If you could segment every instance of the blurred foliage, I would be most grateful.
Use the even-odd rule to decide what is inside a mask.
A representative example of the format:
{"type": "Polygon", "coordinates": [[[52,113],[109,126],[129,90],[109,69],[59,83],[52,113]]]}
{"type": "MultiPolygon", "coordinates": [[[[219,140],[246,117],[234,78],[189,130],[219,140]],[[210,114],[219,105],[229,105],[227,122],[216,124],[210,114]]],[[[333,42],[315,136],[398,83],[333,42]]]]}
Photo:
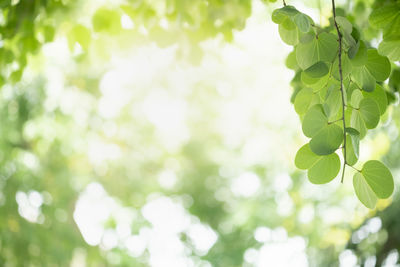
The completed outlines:
{"type": "MultiPolygon", "coordinates": [[[[291,169],[272,156],[267,167],[265,158],[246,164],[243,158],[250,141],[245,136],[238,144],[223,135],[219,129],[220,106],[226,101],[210,78],[225,82],[242,75],[246,86],[255,78],[249,74],[236,73],[229,77],[212,69],[202,77],[193,77],[188,85],[181,75],[193,75],[186,59],[199,65],[203,58],[203,41],[215,37],[220,43],[233,40],[236,32],[244,29],[249,18],[256,7],[252,1],[195,0],[145,1],[48,1],[0,0],[0,217],[0,266],[156,266],[151,243],[142,251],[138,248],[132,252],[126,242],[107,248],[106,235],[90,245],[76,218],[77,206],[94,183],[101,186],[98,204],[109,216],[100,222],[104,233],[124,233],[119,213],[128,214],[130,235],[124,238],[133,242],[157,228],[145,210],[159,199],[166,199],[164,209],[172,214],[172,207],[181,207],[192,226],[201,223],[204,230],[210,228],[219,237],[206,252],[198,249],[190,231],[161,229],[174,242],[158,245],[166,249],[176,243],[184,245],[183,252],[189,260],[184,266],[252,266],[251,252],[268,249],[269,240],[278,243],[291,242],[308,253],[310,266],[336,266],[338,257],[354,229],[362,223],[368,211],[348,203],[348,189],[318,191],[303,183],[304,175],[290,170],[291,180],[286,172],[291,169]],[[151,122],[152,117],[137,110],[137,105],[149,102],[153,92],[161,94],[172,109],[182,105],[168,94],[183,96],[190,105],[189,131],[174,124],[165,126],[162,121],[151,122]],[[128,64],[122,72],[127,77],[140,73],[134,78],[144,84],[125,85],[116,77],[111,78],[107,87],[102,84],[113,68],[114,55],[124,56],[124,50],[132,47],[138,49],[143,65],[135,68],[128,64]],[[153,42],[167,49],[173,48],[180,66],[153,66],[140,46],[152,46],[153,42]],[[232,191],[232,183],[240,178],[259,181],[261,189],[250,198],[232,191]],[[174,79],[182,83],[173,82],[163,74],[167,69],[174,69],[174,79]],[[340,215],[344,222],[327,221],[328,214],[340,215]],[[153,87],[164,87],[175,90],[164,96],[153,87]],[[113,115],[115,102],[126,103],[113,115]],[[145,78],[141,69],[147,69],[153,76],[145,78]],[[158,126],[167,132],[167,143],[158,126]],[[119,89],[125,86],[129,87],[128,93],[119,89]],[[256,229],[263,234],[255,238],[256,229]],[[106,203],[114,203],[109,211],[106,203]],[[169,132],[175,126],[179,132],[169,132]],[[353,215],[344,214],[351,209],[353,215]]],[[[371,1],[359,1],[347,12],[370,41],[380,33],[368,25],[368,15],[373,7],[371,1]]],[[[392,169],[398,168],[399,145],[395,136],[385,159],[392,169]]],[[[388,132],[398,134],[399,118],[396,107],[386,111],[394,122],[386,126],[388,132]]],[[[387,93],[394,98],[399,86],[398,71],[392,73],[387,93]]],[[[297,140],[298,136],[282,126],[279,135],[287,140],[297,140]]],[[[233,131],[241,133],[238,116],[232,123],[237,127],[233,131]]],[[[167,222],[178,223],[173,216],[160,217],[167,222]]],[[[390,202],[380,202],[377,207],[384,209],[390,202]]],[[[162,53],[151,56],[168,61],[162,53]]],[[[224,61],[226,73],[234,68],[224,61]]],[[[178,109],[167,116],[177,116],[182,110],[178,109]]],[[[379,133],[373,133],[371,140],[379,139],[379,133]]],[[[99,208],[93,202],[88,210],[99,208]]],[[[321,16],[329,17],[321,7],[321,16]]],[[[265,12],[266,20],[270,20],[269,14],[265,12]]]]}

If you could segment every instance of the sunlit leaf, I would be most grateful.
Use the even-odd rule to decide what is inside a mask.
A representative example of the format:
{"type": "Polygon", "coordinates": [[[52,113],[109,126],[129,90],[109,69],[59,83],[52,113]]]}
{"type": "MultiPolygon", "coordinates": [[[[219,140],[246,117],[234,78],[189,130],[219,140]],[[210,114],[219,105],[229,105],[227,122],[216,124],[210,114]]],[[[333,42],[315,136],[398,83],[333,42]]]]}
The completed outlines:
{"type": "Polygon", "coordinates": [[[379,161],[375,160],[370,160],[365,163],[361,171],[361,173],[372,190],[378,198],[388,198],[393,192],[394,188],[394,184],[393,177],[390,171],[384,164],[379,161]]]}
{"type": "Polygon", "coordinates": [[[302,13],[299,13],[294,16],[294,21],[297,26],[301,32],[308,32],[310,28],[310,22],[307,16],[302,13]]]}
{"type": "Polygon", "coordinates": [[[324,115],[323,109],[321,105],[313,105],[307,112],[304,117],[302,124],[303,133],[308,137],[312,137],[320,131],[323,127],[327,125],[328,120],[325,114],[324,115]]]}
{"type": "Polygon", "coordinates": [[[383,115],[385,112],[388,104],[387,95],[385,91],[381,85],[377,84],[376,85],[375,90],[371,91],[373,92],[368,92],[364,91],[363,94],[365,98],[369,98],[373,99],[377,103],[379,107],[380,115],[383,115]]]}
{"type": "Polygon", "coordinates": [[[308,143],[307,143],[300,148],[296,154],[295,160],[295,164],[297,168],[305,170],[311,168],[321,157],[312,152],[310,148],[308,143]]]}
{"type": "Polygon", "coordinates": [[[343,131],[338,125],[334,124],[328,124],[316,133],[312,138],[310,142],[310,147],[313,152],[318,155],[328,155],[335,152],[339,147],[343,141],[343,131]]]}
{"type": "Polygon", "coordinates": [[[319,61],[332,62],[337,54],[338,48],[338,43],[336,39],[335,35],[328,33],[324,32],[318,35],[318,37],[314,38],[310,41],[306,43],[299,43],[296,49],[296,55],[297,61],[300,67],[304,70],[310,67],[319,61]]]}
{"type": "Polygon", "coordinates": [[[354,174],[353,181],[353,186],[356,194],[358,198],[361,202],[363,204],[368,208],[370,209],[374,209],[376,205],[377,201],[377,198],[375,194],[370,187],[361,173],[358,172],[354,174]]]}
{"type": "Polygon", "coordinates": [[[370,98],[365,98],[361,100],[360,105],[359,111],[361,116],[364,121],[365,125],[368,129],[372,129],[376,127],[379,122],[380,115],[380,111],[377,102],[370,98]]]}
{"type": "Polygon", "coordinates": [[[318,184],[324,184],[329,182],[335,178],[338,174],[340,170],[340,160],[337,154],[334,154],[336,153],[326,156],[321,156],[308,171],[308,177],[311,183],[318,184]]]}
{"type": "Polygon", "coordinates": [[[309,76],[312,78],[319,78],[325,76],[328,72],[329,71],[328,67],[324,62],[320,61],[319,61],[305,70],[304,72],[309,76]]]}

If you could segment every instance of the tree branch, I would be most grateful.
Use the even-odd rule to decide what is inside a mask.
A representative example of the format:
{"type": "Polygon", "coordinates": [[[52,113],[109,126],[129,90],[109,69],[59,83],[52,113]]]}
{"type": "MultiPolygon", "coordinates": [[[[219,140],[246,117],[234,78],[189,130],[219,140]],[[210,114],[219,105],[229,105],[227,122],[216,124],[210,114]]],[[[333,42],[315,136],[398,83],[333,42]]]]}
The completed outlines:
{"type": "Polygon", "coordinates": [[[283,5],[286,6],[286,4],[285,0],[283,0],[283,5]]]}
{"type": "Polygon", "coordinates": [[[342,61],[342,35],[339,29],[339,27],[336,21],[336,13],[335,0],[332,0],[333,19],[334,23],[338,36],[339,47],[338,54],[338,65],[340,80],[340,87],[342,102],[342,113],[343,131],[344,143],[343,147],[344,161],[342,175],[341,179],[341,183],[343,183],[345,172],[345,168],[347,164],[347,160],[346,137],[346,132],[345,111],[345,102],[344,93],[343,82],[342,61]]]}

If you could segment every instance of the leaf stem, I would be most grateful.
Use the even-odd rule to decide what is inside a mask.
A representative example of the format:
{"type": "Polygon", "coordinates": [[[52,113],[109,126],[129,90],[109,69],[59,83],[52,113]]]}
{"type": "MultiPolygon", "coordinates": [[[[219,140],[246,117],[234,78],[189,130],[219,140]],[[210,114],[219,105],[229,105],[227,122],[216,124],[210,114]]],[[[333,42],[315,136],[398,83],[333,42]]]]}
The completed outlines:
{"type": "Polygon", "coordinates": [[[329,122],[328,123],[328,124],[332,124],[337,122],[343,120],[343,118],[342,118],[329,122]]]}
{"type": "Polygon", "coordinates": [[[351,165],[347,164],[349,166],[355,170],[359,172],[360,172],[362,171],[356,168],[351,165]]]}
{"type": "Polygon", "coordinates": [[[355,110],[359,110],[359,108],[356,108],[350,105],[345,105],[347,104],[343,105],[348,108],[355,109],[355,110]]]}
{"type": "Polygon", "coordinates": [[[343,84],[342,60],[342,35],[339,29],[339,27],[336,21],[336,13],[335,0],[332,0],[333,19],[334,23],[338,36],[339,47],[338,54],[338,65],[340,80],[340,87],[342,102],[342,113],[343,131],[344,143],[343,147],[344,161],[342,174],[341,183],[343,183],[345,173],[345,169],[347,162],[346,135],[345,108],[345,104],[343,84]]]}

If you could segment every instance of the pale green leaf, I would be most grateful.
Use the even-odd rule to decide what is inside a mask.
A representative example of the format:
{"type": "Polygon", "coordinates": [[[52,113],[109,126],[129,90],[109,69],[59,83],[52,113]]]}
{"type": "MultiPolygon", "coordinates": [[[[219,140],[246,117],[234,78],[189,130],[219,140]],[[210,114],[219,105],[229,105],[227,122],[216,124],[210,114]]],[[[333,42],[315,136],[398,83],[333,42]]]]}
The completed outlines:
{"type": "Polygon", "coordinates": [[[343,141],[343,131],[338,125],[334,124],[328,124],[316,133],[312,138],[310,142],[310,147],[313,152],[318,155],[328,155],[335,152],[339,147],[343,141]]]}
{"type": "Polygon", "coordinates": [[[384,164],[379,161],[375,160],[370,160],[365,163],[361,171],[362,174],[366,181],[378,198],[388,198],[393,192],[394,188],[394,184],[393,177],[390,171],[384,164]]]}
{"type": "Polygon", "coordinates": [[[308,88],[302,88],[297,94],[295,98],[294,105],[295,111],[300,115],[305,114],[308,109],[313,101],[314,97],[314,93],[313,93],[312,89],[308,88]]]}
{"type": "Polygon", "coordinates": [[[296,154],[295,159],[295,164],[297,168],[305,170],[311,168],[321,157],[312,152],[310,148],[308,143],[307,143],[300,148],[296,154]]]}
{"type": "Polygon", "coordinates": [[[321,105],[313,105],[307,112],[304,117],[302,124],[302,128],[303,132],[306,136],[311,138],[312,137],[320,131],[323,127],[327,125],[328,120],[325,114],[324,113],[321,105]]]}
{"type": "Polygon", "coordinates": [[[364,121],[361,116],[360,112],[357,110],[353,109],[351,113],[350,126],[355,129],[360,133],[360,139],[364,138],[366,134],[367,130],[364,121]]]}
{"type": "Polygon", "coordinates": [[[356,89],[352,92],[351,99],[351,101],[350,102],[352,107],[355,108],[359,108],[360,103],[361,101],[364,97],[361,91],[362,90],[356,89]]]}
{"type": "Polygon", "coordinates": [[[372,76],[378,81],[382,81],[386,80],[389,76],[391,71],[391,66],[389,61],[387,57],[379,55],[377,50],[375,49],[368,49],[367,52],[367,60],[366,67],[372,76]]]}
{"type": "Polygon", "coordinates": [[[309,31],[310,27],[310,22],[308,18],[305,14],[301,13],[299,13],[294,16],[294,21],[297,26],[301,32],[305,33],[309,31]]]}
{"type": "Polygon", "coordinates": [[[360,105],[359,111],[361,116],[364,121],[365,125],[368,129],[372,129],[376,127],[378,125],[380,116],[380,111],[377,103],[371,98],[365,98],[361,100],[360,105]]]}
{"type": "Polygon", "coordinates": [[[400,61],[400,38],[394,38],[390,39],[384,39],[380,44],[378,48],[379,53],[388,57],[390,60],[395,61],[400,61]]]}
{"type": "Polygon", "coordinates": [[[367,49],[364,42],[360,40],[355,47],[350,48],[348,54],[351,62],[353,66],[362,66],[366,64],[367,60],[367,49]]]}
{"type": "Polygon", "coordinates": [[[370,92],[374,90],[375,88],[376,81],[369,71],[366,67],[367,66],[361,66],[359,67],[353,67],[352,72],[352,77],[355,82],[364,90],[370,92]]]}
{"type": "Polygon", "coordinates": [[[340,160],[337,154],[333,152],[333,154],[326,156],[319,157],[319,158],[314,164],[308,171],[308,177],[311,183],[318,184],[324,184],[329,182],[335,178],[338,174],[340,170],[340,160]]]}
{"type": "Polygon", "coordinates": [[[337,38],[332,34],[323,32],[314,38],[310,41],[305,43],[299,43],[296,49],[296,55],[297,61],[300,67],[304,70],[310,67],[319,61],[332,62],[337,54],[338,49],[338,45],[337,38]]]}
{"type": "Polygon", "coordinates": [[[377,201],[377,198],[375,194],[370,187],[361,173],[358,172],[354,174],[353,181],[353,186],[356,194],[361,203],[370,209],[374,209],[376,205],[377,201]]]}
{"type": "Polygon", "coordinates": [[[379,107],[380,115],[383,115],[385,112],[388,104],[387,95],[385,91],[381,85],[377,84],[376,85],[375,90],[371,91],[373,92],[368,92],[364,91],[363,94],[365,98],[370,98],[376,101],[379,107]]]}
{"type": "Polygon", "coordinates": [[[283,23],[279,24],[278,30],[281,38],[286,44],[291,45],[295,45],[298,43],[299,33],[298,35],[298,30],[295,25],[290,19],[291,18],[287,18],[283,23]]]}
{"type": "Polygon", "coordinates": [[[319,61],[305,70],[304,72],[309,76],[312,78],[320,78],[326,75],[329,71],[328,67],[324,62],[320,61],[319,61]]]}

